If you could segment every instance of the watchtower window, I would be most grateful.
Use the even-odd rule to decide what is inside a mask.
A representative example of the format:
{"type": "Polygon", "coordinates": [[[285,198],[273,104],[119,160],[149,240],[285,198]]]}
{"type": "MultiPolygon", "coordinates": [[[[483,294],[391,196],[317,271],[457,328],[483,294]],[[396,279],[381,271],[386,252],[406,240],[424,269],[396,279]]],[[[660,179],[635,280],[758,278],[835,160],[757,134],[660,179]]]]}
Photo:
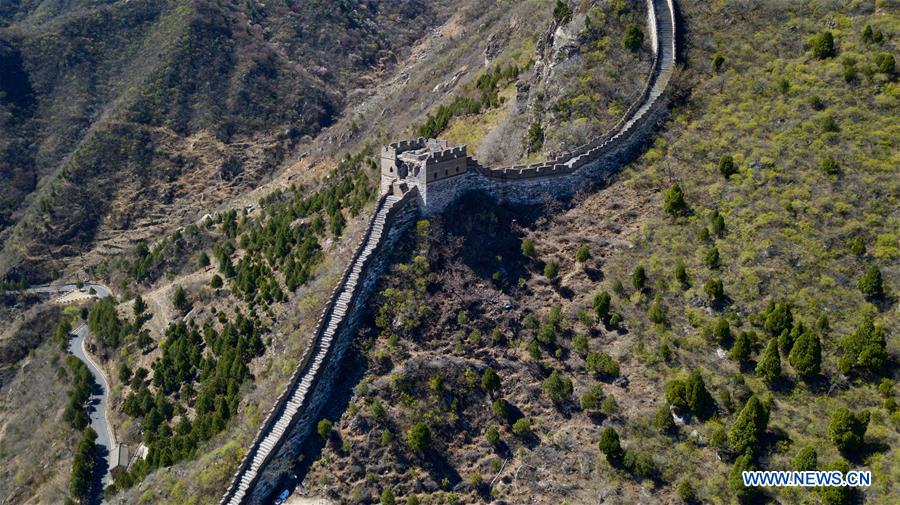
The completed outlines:
{"type": "Polygon", "coordinates": [[[448,170],[445,170],[444,175],[447,176],[448,174],[448,170]]]}

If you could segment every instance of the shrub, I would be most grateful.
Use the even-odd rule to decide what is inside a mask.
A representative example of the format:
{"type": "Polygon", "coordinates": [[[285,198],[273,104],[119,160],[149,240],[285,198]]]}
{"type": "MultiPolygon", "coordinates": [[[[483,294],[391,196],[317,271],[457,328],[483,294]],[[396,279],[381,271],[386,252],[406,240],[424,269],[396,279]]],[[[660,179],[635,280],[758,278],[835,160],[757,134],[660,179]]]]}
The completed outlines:
{"type": "Polygon", "coordinates": [[[201,252],[198,257],[198,264],[200,268],[204,268],[209,266],[210,264],[210,259],[208,255],[205,251],[201,251],[201,252]]]}
{"type": "Polygon", "coordinates": [[[866,248],[864,240],[860,237],[856,237],[851,239],[848,244],[851,252],[855,255],[859,257],[864,256],[866,252],[866,248]]]}
{"type": "Polygon", "coordinates": [[[655,427],[659,429],[661,433],[668,434],[674,431],[676,427],[670,411],[668,405],[663,404],[656,412],[653,418],[652,423],[655,427]]]}
{"type": "Polygon", "coordinates": [[[730,325],[725,317],[720,317],[713,328],[713,337],[719,345],[726,346],[732,341],[732,334],[730,330],[730,325]]]}
{"type": "Polygon", "coordinates": [[[539,122],[531,123],[528,133],[527,142],[527,151],[530,153],[536,153],[541,151],[544,143],[544,131],[539,122]]]}
{"type": "Polygon", "coordinates": [[[708,280],[704,285],[704,292],[707,296],[709,301],[715,305],[724,301],[725,295],[722,280],[713,278],[708,280]]]}
{"type": "Polygon", "coordinates": [[[675,275],[675,279],[679,282],[682,287],[689,287],[689,279],[688,274],[686,268],[684,264],[680,259],[676,263],[674,275],[675,275]]]}
{"type": "Polygon", "coordinates": [[[820,126],[823,133],[829,133],[838,132],[839,128],[834,114],[830,113],[826,113],[820,117],[820,126]]]}
{"type": "Polygon", "coordinates": [[[214,274],[210,281],[210,286],[215,289],[220,289],[223,285],[223,281],[221,277],[217,274],[214,274]]]}
{"type": "Polygon", "coordinates": [[[548,322],[546,322],[540,325],[537,336],[537,341],[538,341],[546,345],[550,345],[555,343],[556,337],[556,327],[548,322]]]}
{"type": "Polygon", "coordinates": [[[752,351],[752,347],[755,341],[755,335],[751,332],[743,331],[738,335],[730,352],[731,358],[738,362],[742,366],[748,364],[752,351]]]}
{"type": "Polygon", "coordinates": [[[528,419],[523,417],[519,419],[514,422],[512,428],[513,434],[520,437],[525,437],[531,434],[531,428],[530,423],[528,419]]]}
{"type": "Polygon", "coordinates": [[[585,360],[587,369],[592,372],[601,376],[618,377],[620,371],[620,367],[611,356],[601,351],[594,351],[589,352],[585,360]]]}
{"type": "Polygon", "coordinates": [[[380,498],[380,505],[395,505],[395,498],[393,492],[389,488],[385,488],[382,492],[380,498]]]}
{"type": "Polygon", "coordinates": [[[704,261],[708,268],[713,269],[718,269],[720,266],[720,257],[719,250],[715,246],[708,250],[705,256],[704,261]]]}
{"type": "Polygon", "coordinates": [[[595,411],[599,409],[604,396],[602,388],[598,385],[594,385],[586,392],[582,396],[580,402],[582,409],[588,411],[595,411]]]}
{"type": "Polygon", "coordinates": [[[886,346],[886,333],[883,328],[875,326],[871,319],[867,319],[857,328],[854,333],[843,339],[841,343],[843,354],[839,362],[839,369],[844,373],[849,373],[855,368],[874,375],[880,375],[887,369],[888,357],[886,346]]]}
{"type": "Polygon", "coordinates": [[[713,64],[714,68],[717,72],[720,71],[723,66],[725,62],[725,60],[724,56],[720,54],[716,54],[713,59],[713,64]]]}
{"type": "Polygon", "coordinates": [[[814,378],[819,374],[821,365],[821,346],[818,335],[810,331],[805,332],[795,341],[788,357],[789,362],[801,378],[808,380],[814,378]]]}
{"type": "Polygon", "coordinates": [[[581,334],[575,336],[572,340],[572,345],[573,349],[576,353],[580,355],[585,356],[588,350],[588,336],[581,334]]]}
{"type": "Polygon", "coordinates": [[[417,423],[408,430],[406,434],[406,441],[411,450],[417,453],[422,453],[428,450],[432,443],[432,438],[430,429],[423,423],[417,423]]]}
{"type": "Polygon", "coordinates": [[[544,271],[544,276],[551,280],[556,278],[559,272],[559,266],[556,261],[550,260],[545,264],[544,271]]]}
{"type": "Polygon", "coordinates": [[[689,480],[685,479],[681,480],[677,486],[676,491],[680,500],[686,504],[692,503],[696,501],[697,497],[693,487],[689,480]]]}
{"type": "Polygon", "coordinates": [[[604,415],[609,416],[615,415],[618,411],[618,405],[614,397],[610,395],[611,396],[606,396],[602,403],[601,407],[601,411],[604,415]]]}
{"type": "Polygon", "coordinates": [[[664,193],[663,207],[663,211],[673,216],[677,216],[685,214],[688,209],[688,207],[684,197],[684,193],[679,184],[674,184],[664,193]]]}
{"type": "Polygon", "coordinates": [[[638,265],[631,274],[631,278],[632,284],[635,289],[639,291],[644,289],[647,278],[645,270],[642,265],[638,265]]]}
{"type": "Polygon", "coordinates": [[[814,37],[812,41],[812,52],[815,57],[819,59],[824,59],[835,56],[836,52],[835,50],[833,34],[830,31],[826,31],[814,37]]]}
{"type": "Polygon", "coordinates": [[[791,329],[793,322],[793,318],[790,306],[784,302],[775,302],[770,300],[764,313],[765,319],[764,326],[770,336],[776,337],[780,336],[783,332],[791,329]]]}
{"type": "Polygon", "coordinates": [[[185,311],[188,305],[185,291],[180,285],[175,288],[171,301],[174,308],[179,311],[185,311]]]}
{"type": "Polygon", "coordinates": [[[893,76],[895,69],[895,59],[893,55],[889,53],[880,53],[876,56],[875,61],[878,71],[889,76],[893,76]]]}
{"type": "Polygon", "coordinates": [[[676,409],[680,411],[688,411],[687,391],[685,382],[680,380],[672,380],[667,383],[665,387],[665,395],[666,401],[676,409]]]}
{"type": "Polygon", "coordinates": [[[753,471],[755,468],[752,462],[752,456],[745,454],[736,459],[731,471],[728,476],[728,483],[730,488],[740,503],[746,503],[752,501],[757,492],[756,488],[752,487],[745,487],[742,476],[744,471],[753,471]]]}
{"type": "Polygon", "coordinates": [[[623,455],[623,451],[621,447],[619,437],[615,429],[611,427],[607,427],[602,433],[598,444],[600,451],[605,454],[608,462],[614,466],[616,466],[621,462],[623,455]]]}
{"type": "Polygon", "coordinates": [[[864,411],[855,414],[848,409],[842,407],[833,412],[828,431],[829,437],[839,451],[846,456],[854,454],[860,451],[863,447],[865,434],[870,418],[870,412],[864,411]]]}
{"type": "Polygon", "coordinates": [[[860,290],[866,297],[874,299],[882,298],[884,295],[884,291],[882,275],[878,267],[873,264],[865,273],[858,283],[858,287],[860,290]]]}
{"type": "Polygon", "coordinates": [[[718,211],[714,210],[710,217],[711,226],[712,226],[713,233],[720,237],[725,234],[726,228],[724,219],[718,211]]]}
{"type": "Polygon", "coordinates": [[[595,296],[593,300],[593,308],[598,318],[602,321],[606,321],[609,317],[611,304],[611,297],[608,292],[604,291],[595,296]]]}
{"type": "Polygon", "coordinates": [[[623,45],[628,49],[632,51],[638,51],[643,44],[644,39],[644,35],[639,26],[635,24],[629,24],[626,28],[623,40],[623,45]]]}
{"type": "Polygon", "coordinates": [[[792,469],[795,471],[813,471],[818,469],[817,452],[813,447],[807,446],[799,451],[792,461],[792,469]]]}
{"type": "Polygon", "coordinates": [[[770,339],[758,362],[755,370],[756,374],[764,378],[770,385],[779,379],[781,375],[781,362],[776,340],[770,339]]]}
{"type": "Polygon", "coordinates": [[[575,257],[577,262],[583,263],[590,259],[591,255],[589,247],[586,245],[582,245],[577,249],[575,257]]]}
{"type": "Polygon", "coordinates": [[[779,89],[781,93],[786,95],[789,92],[790,88],[790,81],[786,78],[782,78],[779,82],[779,89]]]}
{"type": "Polygon", "coordinates": [[[839,174],[840,169],[838,164],[836,160],[831,156],[827,156],[821,163],[821,168],[826,174],[834,176],[839,174]]]}
{"type": "Polygon", "coordinates": [[[387,412],[383,404],[378,398],[372,400],[369,406],[369,410],[370,414],[374,420],[378,422],[384,422],[387,418],[387,412]]]}
{"type": "Polygon", "coordinates": [[[652,322],[658,324],[665,324],[667,320],[666,313],[664,308],[660,302],[659,298],[655,298],[648,309],[648,319],[652,322]]]}
{"type": "Polygon", "coordinates": [[[623,460],[623,465],[636,476],[642,478],[652,478],[656,475],[657,471],[655,462],[650,454],[644,452],[630,451],[626,451],[623,460]]]}
{"type": "Polygon", "coordinates": [[[727,179],[732,175],[737,172],[737,168],[731,155],[726,155],[721,157],[718,163],[718,169],[721,174],[727,179]]]}
{"type": "Polygon", "coordinates": [[[509,415],[509,406],[507,401],[503,399],[496,399],[492,404],[492,411],[496,417],[502,420],[506,420],[509,415]]]}
{"type": "Polygon", "coordinates": [[[332,432],[333,426],[330,420],[326,419],[321,419],[318,423],[317,428],[317,432],[322,440],[327,440],[332,432]]]}
{"type": "Polygon", "coordinates": [[[485,438],[491,445],[496,446],[500,440],[500,436],[498,428],[494,426],[490,426],[485,433],[485,438]]]}
{"type": "Polygon", "coordinates": [[[533,239],[524,239],[521,244],[521,250],[522,254],[528,257],[533,258],[535,257],[535,245],[533,239]]]}
{"type": "Polygon", "coordinates": [[[482,377],[482,389],[492,396],[500,390],[501,384],[499,376],[492,368],[488,367],[485,370],[482,377]]]}
{"type": "Polygon", "coordinates": [[[624,298],[626,295],[625,289],[622,283],[619,279],[615,279],[612,285],[612,290],[618,297],[624,298]]]}
{"type": "MultiPolygon", "coordinates": [[[[817,488],[821,505],[850,505],[854,503],[852,489],[847,486],[826,486],[817,488]]],[[[849,465],[843,460],[831,465],[826,465],[823,471],[838,471],[845,474],[849,471],[849,465]]]]}
{"type": "Polygon", "coordinates": [[[560,403],[571,398],[573,390],[572,380],[566,377],[561,377],[557,370],[553,370],[548,378],[543,381],[541,387],[545,394],[555,403],[560,403]]]}
{"type": "Polygon", "coordinates": [[[712,413],[715,408],[715,402],[705,386],[705,384],[699,372],[695,370],[690,375],[685,384],[685,389],[687,404],[688,408],[696,415],[701,418],[707,417],[712,413]]]}
{"type": "Polygon", "coordinates": [[[768,423],[769,415],[768,410],[756,396],[751,396],[737,418],[728,434],[728,442],[730,450],[736,454],[741,454],[755,457],[760,448],[760,442],[768,423]]]}
{"type": "Polygon", "coordinates": [[[571,18],[572,13],[566,1],[561,0],[557,0],[553,13],[554,18],[558,25],[564,24],[568,23],[571,18]]]}

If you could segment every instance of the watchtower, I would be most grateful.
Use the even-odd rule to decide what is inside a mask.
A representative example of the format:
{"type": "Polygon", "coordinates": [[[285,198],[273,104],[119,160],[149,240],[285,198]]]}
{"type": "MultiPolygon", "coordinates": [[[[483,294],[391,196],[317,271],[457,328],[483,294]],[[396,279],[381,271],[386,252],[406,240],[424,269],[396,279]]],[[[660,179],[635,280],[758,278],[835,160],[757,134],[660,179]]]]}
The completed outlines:
{"type": "Polygon", "coordinates": [[[429,192],[433,193],[448,184],[453,184],[449,179],[463,175],[467,172],[468,160],[466,145],[450,147],[446,140],[419,138],[395,142],[383,147],[381,151],[381,193],[385,194],[403,186],[417,186],[422,203],[426,211],[429,203],[429,192]]]}

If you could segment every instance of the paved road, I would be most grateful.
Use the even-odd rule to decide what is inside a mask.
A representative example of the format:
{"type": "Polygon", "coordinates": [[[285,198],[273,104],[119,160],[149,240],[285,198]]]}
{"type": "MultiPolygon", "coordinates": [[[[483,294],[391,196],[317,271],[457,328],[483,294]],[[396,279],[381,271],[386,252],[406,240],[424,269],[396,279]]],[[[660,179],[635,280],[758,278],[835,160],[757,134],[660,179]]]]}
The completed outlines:
{"type": "MultiPolygon", "coordinates": [[[[69,352],[85,364],[94,378],[93,390],[89,409],[90,425],[98,435],[96,441],[98,457],[94,475],[95,483],[92,496],[88,502],[92,505],[96,505],[104,503],[102,491],[105,486],[111,483],[110,464],[110,453],[116,445],[115,435],[111,430],[107,412],[109,384],[103,371],[99,364],[92,359],[85,349],[85,339],[89,332],[87,324],[82,324],[72,331],[68,348],[69,352]]],[[[42,294],[65,294],[79,289],[76,284],[61,284],[37,286],[26,289],[26,292],[42,294]]],[[[93,289],[98,298],[105,298],[111,295],[109,288],[102,284],[85,283],[82,288],[86,293],[93,289]]]]}
{"type": "Polygon", "coordinates": [[[109,385],[101,367],[86,353],[84,340],[89,331],[87,324],[81,324],[72,333],[73,337],[69,343],[69,351],[87,366],[94,378],[94,388],[92,397],[90,401],[91,407],[89,413],[91,427],[96,431],[98,436],[96,441],[101,458],[100,464],[103,468],[102,473],[102,482],[104,486],[110,483],[109,464],[109,454],[116,444],[115,437],[109,426],[107,415],[107,405],[109,385]]]}
{"type": "MultiPolygon", "coordinates": [[[[62,294],[79,289],[76,284],[62,284],[60,285],[47,285],[32,287],[25,290],[26,292],[48,294],[62,294]]],[[[111,295],[110,291],[105,285],[87,283],[83,285],[83,289],[88,292],[92,287],[99,298],[104,298],[111,295]]]]}

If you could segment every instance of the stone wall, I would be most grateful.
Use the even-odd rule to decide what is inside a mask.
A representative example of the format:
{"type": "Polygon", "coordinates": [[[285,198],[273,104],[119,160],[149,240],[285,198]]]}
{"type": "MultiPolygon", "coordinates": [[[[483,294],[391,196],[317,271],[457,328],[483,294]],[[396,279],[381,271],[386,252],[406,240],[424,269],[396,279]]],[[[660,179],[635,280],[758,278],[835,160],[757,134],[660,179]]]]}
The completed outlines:
{"type": "Polygon", "coordinates": [[[414,188],[401,197],[388,196],[382,197],[357,252],[338,284],[317,323],[316,330],[296,369],[288,386],[273,406],[249,450],[234,476],[232,484],[221,501],[222,504],[265,503],[291,469],[304,440],[312,431],[324,404],[330,395],[343,356],[350,344],[359,322],[365,312],[365,302],[370,296],[382,272],[399,237],[415,220],[418,215],[417,196],[414,188]]]}
{"type": "MultiPolygon", "coordinates": [[[[477,191],[489,194],[504,202],[516,204],[539,203],[546,197],[564,198],[600,183],[629,159],[641,146],[665,112],[664,94],[675,65],[675,24],[673,0],[648,0],[648,24],[655,55],[650,75],[641,93],[617,125],[605,135],[556,159],[533,165],[492,169],[483,167],[473,158],[467,158],[464,174],[413,187],[400,196],[395,196],[397,178],[388,171],[402,151],[424,148],[427,139],[421,138],[393,143],[382,148],[381,198],[361,244],[319,319],[314,336],[299,363],[289,385],[275,403],[222,500],[223,504],[263,503],[276,491],[276,487],[291,470],[303,442],[311,433],[323,406],[330,396],[345,352],[365,311],[365,301],[373,292],[378,279],[386,267],[396,241],[421,212],[432,214],[441,212],[466,192],[477,191]]],[[[446,154],[452,159],[461,154],[452,151],[446,154]]]]}
{"type": "Polygon", "coordinates": [[[671,0],[648,0],[648,27],[655,29],[651,42],[654,48],[654,61],[645,84],[637,98],[620,121],[606,134],[557,158],[534,164],[494,168],[484,167],[474,158],[470,157],[468,170],[463,176],[429,183],[422,192],[420,202],[426,215],[441,213],[460,196],[471,191],[486,193],[503,202],[518,204],[538,203],[547,197],[566,198],[581,190],[586,190],[603,182],[607,177],[630,159],[648,139],[666,111],[665,91],[673,72],[676,58],[674,5],[671,0]]]}

